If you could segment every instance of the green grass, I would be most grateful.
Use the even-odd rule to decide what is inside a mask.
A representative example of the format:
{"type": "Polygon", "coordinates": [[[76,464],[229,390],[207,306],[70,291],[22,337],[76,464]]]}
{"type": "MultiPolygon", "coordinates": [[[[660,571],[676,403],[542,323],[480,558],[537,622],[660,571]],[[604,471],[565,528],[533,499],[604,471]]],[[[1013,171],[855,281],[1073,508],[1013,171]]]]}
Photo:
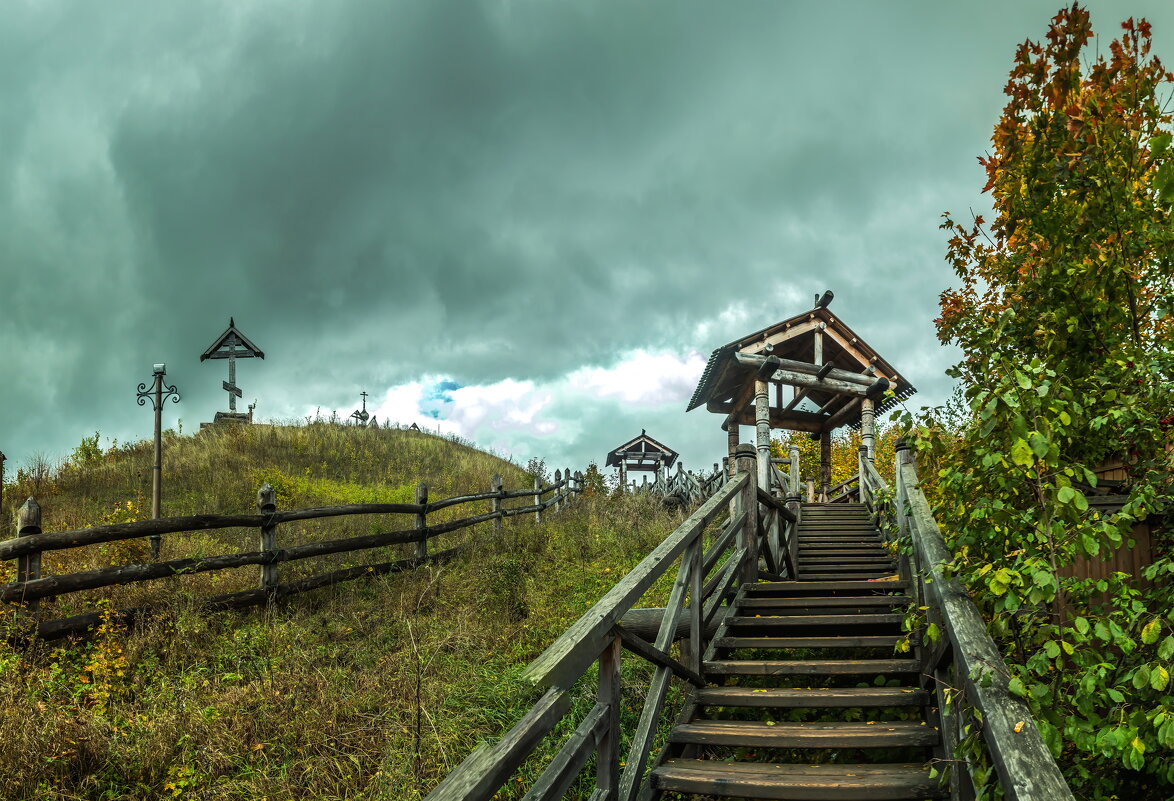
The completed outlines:
{"type": "MultiPolygon", "coordinates": [[[[83,594],[88,605],[163,604],[162,614],[129,633],[112,624],[91,642],[43,643],[23,652],[0,645],[0,797],[16,799],[419,799],[480,742],[495,739],[521,717],[542,691],[521,679],[521,670],[681,521],[681,517],[648,498],[583,497],[539,526],[528,515],[511,519],[500,532],[483,523],[467,539],[471,547],[450,563],[308,593],[261,612],[203,614],[194,609],[198,595],[256,586],[256,567],[83,594]]],[[[503,474],[507,488],[530,485],[522,469],[485,453],[426,434],[313,425],[300,427],[254,426],[168,439],[164,514],[251,511],[262,479],[277,487],[279,508],[408,499],[419,479],[428,482],[433,499],[488,488],[493,473],[503,474]]],[[[141,510],[140,496],[149,496],[150,449],[142,443],[89,457],[41,478],[38,497],[45,508],[47,531],[79,527],[141,510]]],[[[256,531],[166,538],[164,556],[255,545],[256,531]]],[[[651,673],[646,664],[624,657],[625,730],[634,724],[651,673]]],[[[279,544],[367,529],[372,523],[339,520],[279,528],[279,544]]],[[[128,554],[99,546],[46,562],[47,573],[114,561],[128,554]]],[[[573,711],[558,730],[565,736],[594,702],[594,671],[576,685],[573,711]]],[[[547,742],[503,798],[517,798],[559,743],[547,742]]],[[[33,488],[28,475],[5,489],[5,514],[33,488]]],[[[643,605],[659,605],[666,596],[671,573],[646,596],[643,605]]],[[[80,601],[45,605],[51,617],[79,606],[80,601]]],[[[572,796],[587,797],[589,779],[572,796]]]]}

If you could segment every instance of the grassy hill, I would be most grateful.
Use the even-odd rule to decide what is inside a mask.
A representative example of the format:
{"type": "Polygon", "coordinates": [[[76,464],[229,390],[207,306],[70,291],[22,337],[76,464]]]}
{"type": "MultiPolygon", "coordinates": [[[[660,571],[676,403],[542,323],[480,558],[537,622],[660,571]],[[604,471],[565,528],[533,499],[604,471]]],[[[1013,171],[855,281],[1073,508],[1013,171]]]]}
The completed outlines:
{"type": "MultiPolygon", "coordinates": [[[[0,644],[0,797],[18,799],[411,799],[421,797],[483,737],[494,737],[518,719],[538,693],[519,679],[520,670],[680,521],[648,498],[586,496],[538,526],[527,515],[510,519],[501,532],[484,523],[466,536],[470,547],[454,561],[296,596],[260,612],[197,612],[195,597],[256,586],[255,567],[88,592],[44,605],[52,618],[104,604],[115,609],[149,602],[165,606],[163,613],[130,632],[112,621],[90,642],[42,643],[24,651],[0,644]]],[[[517,466],[468,446],[424,433],[315,425],[220,428],[189,437],[170,435],[165,445],[164,515],[254,511],[257,487],[266,480],[278,490],[278,508],[412,500],[418,480],[427,482],[432,499],[488,490],[493,473],[502,474],[507,488],[528,487],[533,478],[517,466]]],[[[46,532],[148,516],[151,454],[147,442],[100,450],[96,436],[82,443],[65,465],[24,471],[4,490],[4,521],[30,493],[44,506],[46,532]]],[[[135,541],[44,554],[45,575],[144,559],[147,543],[135,541]]],[[[256,548],[255,529],[165,536],[162,558],[256,548]]],[[[367,532],[353,517],[281,526],[278,543],[367,532]]],[[[591,677],[583,681],[582,704],[592,705],[591,677]]]]}

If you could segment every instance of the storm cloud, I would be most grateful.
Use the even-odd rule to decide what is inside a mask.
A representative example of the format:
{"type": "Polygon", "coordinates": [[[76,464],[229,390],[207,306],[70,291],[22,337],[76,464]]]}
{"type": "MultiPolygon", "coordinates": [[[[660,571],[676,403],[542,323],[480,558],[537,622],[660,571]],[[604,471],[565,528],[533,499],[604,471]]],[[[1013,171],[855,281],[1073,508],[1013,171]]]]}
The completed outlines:
{"type": "MultiPolygon", "coordinates": [[[[134,388],[162,360],[184,397],[166,413],[190,430],[225,405],[223,363],[197,361],[231,316],[268,358],[240,363],[238,382],[262,418],[291,419],[322,409],[349,414],[364,389],[382,417],[440,427],[512,455],[580,466],[646,428],[696,466],[716,460],[725,441],[713,416],[683,407],[712,348],[809,307],[813,294],[833,288],[836,312],[923,390],[913,404],[943,401],[951,386],[942,371],[957,357],[933,336],[937,294],[951,282],[938,215],[983,208],[980,167],[1016,42],[1043,36],[1056,2],[1000,2],[984,4],[494,0],[143,2],[10,2],[0,4],[0,447],[17,463],[37,452],[60,455],[93,430],[124,440],[148,435],[151,415],[134,404],[134,388]]],[[[1174,14],[1165,3],[1090,3],[1102,43],[1132,14],[1154,22],[1156,51],[1174,62],[1174,14]]]]}

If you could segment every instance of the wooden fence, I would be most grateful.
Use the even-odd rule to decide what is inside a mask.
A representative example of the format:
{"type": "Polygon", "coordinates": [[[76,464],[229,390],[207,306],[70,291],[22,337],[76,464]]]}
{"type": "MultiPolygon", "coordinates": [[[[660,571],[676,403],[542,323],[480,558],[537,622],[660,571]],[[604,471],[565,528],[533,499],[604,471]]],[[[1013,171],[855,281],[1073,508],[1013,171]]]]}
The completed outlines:
{"type": "Polygon", "coordinates": [[[698,505],[720,488],[727,476],[715,465],[712,474],[698,474],[685,470],[682,462],[678,461],[676,473],[669,471],[657,476],[654,482],[633,486],[636,492],[647,492],[667,498],[674,497],[680,498],[682,504],[688,508],[698,505]]]}
{"type": "MultiPolygon", "coordinates": [[[[415,503],[363,504],[293,510],[277,510],[274,489],[265,483],[257,493],[257,513],[230,515],[209,514],[167,518],[49,533],[41,530],[41,507],[30,497],[17,513],[17,536],[0,544],[0,561],[17,560],[16,581],[0,588],[0,602],[19,604],[36,620],[36,635],[46,640],[85,632],[99,624],[105,612],[91,612],[54,620],[40,620],[40,600],[95,589],[215,571],[255,566],[259,568],[258,588],[204,598],[200,604],[207,609],[233,609],[265,604],[275,599],[355,579],[409,570],[426,563],[451,558],[465,546],[430,551],[432,538],[490,521],[499,530],[505,518],[530,513],[538,523],[547,509],[558,510],[583,490],[583,473],[558,470],[551,484],[543,485],[536,477],[532,488],[505,490],[500,476],[494,476],[490,491],[429,501],[426,484],[418,484],[415,503]],[[147,537],[243,527],[258,530],[257,551],[176,559],[144,564],[126,564],[60,575],[42,575],[42,553],[147,537]],[[278,527],[291,522],[354,515],[409,515],[411,525],[386,532],[277,547],[278,527]],[[337,569],[282,583],[279,577],[279,565],[334,554],[349,553],[415,542],[415,551],[409,558],[337,569]],[[489,502],[490,511],[455,520],[429,524],[428,515],[457,505],[489,502]],[[506,508],[503,501],[522,498],[532,499],[529,505],[506,508]]],[[[115,613],[130,621],[157,608],[149,606],[119,610],[115,613]]]]}

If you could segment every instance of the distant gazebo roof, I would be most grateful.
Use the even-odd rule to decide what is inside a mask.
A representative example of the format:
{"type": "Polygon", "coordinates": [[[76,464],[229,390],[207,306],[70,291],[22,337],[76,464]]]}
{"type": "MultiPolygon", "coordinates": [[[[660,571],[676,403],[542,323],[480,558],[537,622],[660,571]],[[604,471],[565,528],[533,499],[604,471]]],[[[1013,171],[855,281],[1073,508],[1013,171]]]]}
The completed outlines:
{"type": "Polygon", "coordinates": [[[613,467],[623,465],[630,470],[656,470],[659,465],[669,469],[678,457],[678,453],[649,436],[642,430],[641,434],[609,452],[606,461],[606,466],[613,467]]]}
{"type": "Polygon", "coordinates": [[[843,426],[858,427],[861,421],[861,396],[873,397],[879,415],[915,393],[915,387],[846,324],[825,307],[832,297],[829,292],[813,309],[747,335],[713,351],[686,411],[705,405],[708,411],[730,415],[739,425],[755,425],[753,386],[760,369],[778,383],[799,386],[802,397],[786,404],[772,403],[770,427],[820,433],[843,426]],[[822,332],[822,362],[816,365],[816,332],[822,332]],[[843,392],[850,384],[862,387],[856,392],[843,392]],[[886,389],[895,390],[892,396],[884,397],[886,389]],[[808,410],[797,408],[806,399],[808,410]]]}

